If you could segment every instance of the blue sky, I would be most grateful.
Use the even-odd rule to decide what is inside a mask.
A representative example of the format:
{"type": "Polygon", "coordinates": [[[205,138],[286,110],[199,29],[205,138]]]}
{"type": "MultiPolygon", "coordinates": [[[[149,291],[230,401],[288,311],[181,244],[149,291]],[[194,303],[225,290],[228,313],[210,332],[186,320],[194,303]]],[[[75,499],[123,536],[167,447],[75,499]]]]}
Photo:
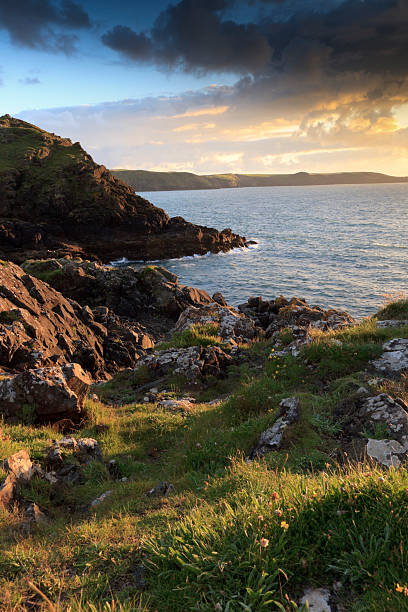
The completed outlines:
{"type": "Polygon", "coordinates": [[[177,0],[153,0],[147,3],[56,0],[0,0],[0,112],[15,115],[83,144],[99,163],[114,167],[196,171],[200,173],[232,171],[271,172],[369,170],[408,175],[408,6],[405,0],[177,0]]]}

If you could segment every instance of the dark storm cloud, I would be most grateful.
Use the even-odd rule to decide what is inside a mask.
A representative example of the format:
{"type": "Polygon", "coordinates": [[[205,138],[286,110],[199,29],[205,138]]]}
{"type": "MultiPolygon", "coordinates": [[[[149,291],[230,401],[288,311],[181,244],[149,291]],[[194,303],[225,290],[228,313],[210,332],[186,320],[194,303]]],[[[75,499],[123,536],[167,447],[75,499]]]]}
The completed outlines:
{"type": "Polygon", "coordinates": [[[247,73],[255,73],[264,69],[270,60],[272,51],[266,35],[259,26],[253,23],[237,23],[230,19],[222,19],[222,13],[233,5],[229,0],[182,0],[178,4],[170,6],[159,15],[150,33],[137,34],[127,27],[115,27],[102,37],[104,44],[117,51],[127,58],[138,61],[149,61],[163,67],[180,68],[186,71],[229,71],[247,73]]]}
{"type": "Polygon", "coordinates": [[[304,60],[301,53],[296,60],[293,50],[297,45],[322,56],[328,73],[361,72],[377,74],[383,72],[398,78],[406,77],[408,61],[408,0],[339,0],[326,0],[324,10],[317,10],[319,2],[310,3],[293,0],[241,0],[237,2],[226,0],[181,0],[177,5],[171,5],[159,15],[151,31],[138,33],[125,26],[116,26],[102,36],[103,43],[129,59],[140,62],[150,62],[162,68],[176,68],[191,72],[231,71],[242,74],[271,75],[290,70],[295,73],[304,69],[304,60]],[[232,19],[234,7],[240,4],[264,6],[262,20],[244,23],[232,19]],[[277,10],[282,5],[295,7],[296,11],[281,18],[277,10]],[[288,54],[292,59],[288,64],[288,54]]]}
{"type": "Polygon", "coordinates": [[[69,54],[74,50],[76,37],[72,32],[78,29],[90,27],[89,16],[80,5],[70,0],[63,0],[59,4],[49,0],[17,0],[13,2],[6,0],[0,0],[0,28],[7,31],[12,42],[21,46],[40,49],[69,54]]]}

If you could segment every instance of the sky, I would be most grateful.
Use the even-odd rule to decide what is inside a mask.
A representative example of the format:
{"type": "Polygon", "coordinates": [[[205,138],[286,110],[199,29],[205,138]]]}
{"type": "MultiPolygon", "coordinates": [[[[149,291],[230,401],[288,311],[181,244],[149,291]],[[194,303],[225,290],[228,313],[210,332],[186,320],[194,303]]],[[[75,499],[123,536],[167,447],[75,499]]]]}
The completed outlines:
{"type": "Polygon", "coordinates": [[[0,0],[0,115],[8,113],[81,143],[97,162],[111,168],[119,168],[206,173],[227,172],[269,173],[371,171],[408,176],[408,0],[171,0],[119,0],[107,2],[95,0],[0,0]]]}

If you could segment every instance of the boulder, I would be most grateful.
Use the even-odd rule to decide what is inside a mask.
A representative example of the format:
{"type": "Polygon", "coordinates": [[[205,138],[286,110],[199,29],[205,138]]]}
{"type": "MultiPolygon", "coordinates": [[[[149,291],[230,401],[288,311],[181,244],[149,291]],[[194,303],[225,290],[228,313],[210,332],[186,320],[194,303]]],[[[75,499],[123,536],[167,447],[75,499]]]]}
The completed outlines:
{"type": "Polygon", "coordinates": [[[173,491],[174,493],[174,485],[170,483],[166,482],[161,482],[151,489],[146,492],[147,497],[156,497],[154,496],[161,497],[166,497],[173,491]]]}
{"type": "Polygon", "coordinates": [[[329,589],[319,588],[308,588],[304,593],[300,601],[300,606],[307,606],[308,612],[332,612],[333,609],[330,604],[330,599],[331,595],[329,589]]]}
{"type": "Polygon", "coordinates": [[[167,411],[175,413],[175,412],[179,412],[183,414],[190,414],[195,407],[195,404],[187,400],[183,399],[179,400],[171,399],[164,399],[159,402],[157,406],[161,409],[167,411]]]}
{"type": "MultiPolygon", "coordinates": [[[[54,468],[61,468],[64,464],[64,456],[63,451],[69,452],[82,464],[86,464],[93,460],[102,461],[102,454],[98,442],[92,438],[80,438],[76,439],[72,437],[65,436],[59,441],[53,440],[51,446],[48,448],[46,460],[47,465],[54,468]]],[[[58,478],[58,473],[56,475],[58,478]]]]}
{"type": "Polygon", "coordinates": [[[383,344],[383,354],[379,359],[372,361],[372,365],[380,372],[391,375],[396,374],[408,369],[408,339],[404,338],[395,338],[383,344]]]}
{"type": "Polygon", "coordinates": [[[199,307],[191,306],[185,309],[181,314],[174,329],[177,332],[181,332],[199,325],[215,324],[218,327],[217,333],[221,339],[227,342],[232,340],[235,342],[249,342],[258,336],[260,332],[256,327],[253,320],[233,307],[225,306],[216,303],[201,306],[199,307]]]}
{"type": "Polygon", "coordinates": [[[33,475],[33,465],[31,461],[27,450],[21,450],[8,458],[4,463],[4,467],[8,473],[6,478],[0,485],[0,505],[7,508],[17,499],[20,487],[30,481],[33,475]]]}
{"type": "Polygon", "coordinates": [[[381,464],[388,468],[393,467],[397,469],[401,464],[401,459],[405,456],[408,449],[408,442],[404,445],[400,444],[397,440],[383,439],[384,440],[372,439],[368,439],[366,450],[367,456],[373,458],[381,464]]]}
{"type": "Polygon", "coordinates": [[[233,363],[233,358],[220,348],[215,346],[205,348],[197,346],[187,348],[162,350],[146,356],[138,361],[136,366],[135,371],[142,367],[147,367],[155,375],[163,376],[172,373],[172,374],[185,376],[188,380],[195,382],[209,376],[220,376],[225,374],[227,367],[233,363]]]}
{"type": "Polygon", "coordinates": [[[279,450],[287,427],[297,421],[300,416],[300,405],[299,400],[295,397],[283,399],[279,405],[280,408],[277,415],[277,419],[273,425],[262,433],[258,441],[251,450],[248,456],[248,460],[252,460],[261,458],[266,454],[272,451],[279,450]]]}
{"type": "Polygon", "coordinates": [[[12,378],[0,381],[0,413],[6,416],[15,416],[24,419],[29,408],[32,412],[31,417],[40,421],[54,421],[66,418],[78,420],[82,416],[84,407],[84,401],[90,388],[91,380],[78,364],[67,364],[61,367],[56,366],[47,368],[30,369],[19,374],[12,378]]]}
{"type": "Polygon", "coordinates": [[[325,331],[332,329],[337,329],[354,324],[355,320],[346,312],[333,309],[325,310],[319,306],[312,306],[307,303],[305,299],[301,299],[294,297],[289,300],[282,296],[280,296],[274,300],[265,300],[261,297],[250,297],[246,303],[240,305],[238,309],[255,320],[256,324],[265,330],[267,337],[271,336],[276,332],[284,328],[288,328],[295,332],[295,335],[304,335],[309,327],[325,331]]]}

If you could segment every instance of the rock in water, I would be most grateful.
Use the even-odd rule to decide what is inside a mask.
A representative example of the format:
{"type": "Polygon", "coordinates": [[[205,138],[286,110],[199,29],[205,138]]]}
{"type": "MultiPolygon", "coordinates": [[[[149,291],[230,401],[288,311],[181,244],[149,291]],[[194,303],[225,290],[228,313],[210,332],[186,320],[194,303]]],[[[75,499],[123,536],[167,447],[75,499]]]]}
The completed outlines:
{"type": "Polygon", "coordinates": [[[223,251],[246,245],[246,240],[227,229],[220,232],[215,229],[194,225],[179,217],[170,219],[166,213],[135,193],[133,189],[113,176],[104,166],[98,166],[79,144],[47,132],[33,125],[6,115],[0,118],[0,212],[2,219],[0,226],[0,254],[19,263],[29,257],[42,258],[49,255],[50,250],[63,255],[68,254],[87,255],[105,262],[125,256],[131,259],[159,259],[223,251]]]}
{"type": "Polygon", "coordinates": [[[68,364],[61,367],[31,369],[21,373],[12,378],[0,381],[0,414],[8,416],[25,417],[27,408],[32,410],[32,418],[36,420],[54,421],[66,418],[78,420],[83,413],[84,401],[90,387],[91,380],[78,364],[68,364]]]}

